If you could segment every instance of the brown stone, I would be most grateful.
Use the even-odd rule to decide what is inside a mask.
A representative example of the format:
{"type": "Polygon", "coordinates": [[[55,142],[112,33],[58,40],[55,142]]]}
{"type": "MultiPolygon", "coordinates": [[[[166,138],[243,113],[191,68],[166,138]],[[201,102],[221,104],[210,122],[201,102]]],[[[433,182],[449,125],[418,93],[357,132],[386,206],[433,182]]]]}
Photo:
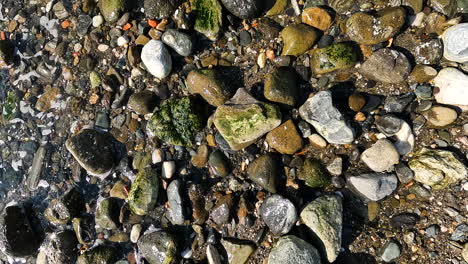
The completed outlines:
{"type": "Polygon", "coordinates": [[[110,191],[110,193],[109,193],[111,197],[114,197],[122,199],[126,199],[128,196],[128,190],[127,192],[128,185],[127,185],[122,181],[117,181],[110,191]]]}
{"type": "Polygon", "coordinates": [[[409,82],[416,83],[425,83],[430,81],[437,76],[437,70],[430,66],[417,64],[414,68],[411,73],[408,79],[409,82]]]}
{"type": "Polygon", "coordinates": [[[351,110],[358,112],[364,107],[366,103],[366,99],[363,95],[356,93],[354,94],[352,94],[348,99],[348,103],[351,110]]]}
{"type": "Polygon", "coordinates": [[[300,136],[294,123],[290,119],[284,123],[271,131],[267,134],[266,139],[269,145],[273,148],[279,152],[283,154],[293,154],[302,148],[302,144],[303,144],[301,136],[300,136]]]}
{"type": "Polygon", "coordinates": [[[208,161],[208,156],[209,150],[207,146],[205,145],[201,145],[200,147],[199,145],[197,152],[191,159],[193,165],[198,168],[202,168],[205,167],[208,161]]]}
{"type": "Polygon", "coordinates": [[[330,14],[325,10],[319,7],[310,7],[312,8],[307,8],[303,10],[302,15],[302,22],[309,25],[319,29],[323,31],[325,31],[331,26],[332,22],[332,18],[330,14]]]}

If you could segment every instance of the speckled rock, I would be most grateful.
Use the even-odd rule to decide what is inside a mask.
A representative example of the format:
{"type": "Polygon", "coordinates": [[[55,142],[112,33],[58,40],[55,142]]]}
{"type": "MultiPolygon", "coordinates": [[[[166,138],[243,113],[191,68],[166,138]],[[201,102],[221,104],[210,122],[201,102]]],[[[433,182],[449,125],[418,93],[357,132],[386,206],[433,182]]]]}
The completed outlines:
{"type": "Polygon", "coordinates": [[[76,236],[74,232],[69,230],[65,230],[50,234],[43,245],[44,250],[46,254],[47,262],[49,264],[64,264],[75,263],[78,255],[78,250],[77,246],[78,242],[76,236]]]}
{"type": "Polygon", "coordinates": [[[117,21],[120,17],[126,8],[127,2],[126,4],[126,0],[102,0],[98,2],[101,13],[107,22],[113,23],[117,21]]]}
{"type": "Polygon", "coordinates": [[[262,9],[262,7],[263,1],[257,0],[221,0],[222,3],[226,9],[234,15],[242,19],[246,19],[258,17],[262,9]]]}
{"type": "Polygon", "coordinates": [[[434,64],[438,64],[443,56],[443,50],[444,46],[441,40],[437,38],[421,38],[421,36],[410,32],[406,32],[397,36],[394,42],[394,46],[402,48],[408,50],[413,56],[416,63],[429,65],[434,64]]]}
{"type": "Polygon", "coordinates": [[[466,178],[468,174],[468,171],[465,165],[450,151],[433,149],[424,148],[415,154],[414,158],[410,160],[408,164],[415,174],[415,180],[428,185],[435,189],[443,189],[466,178]]]}
{"type": "Polygon", "coordinates": [[[267,134],[266,139],[270,147],[274,148],[274,149],[283,154],[294,154],[302,148],[302,139],[295,125],[291,120],[287,121],[271,131],[267,134]]]}
{"type": "Polygon", "coordinates": [[[176,51],[179,55],[184,56],[188,56],[191,54],[192,50],[192,42],[191,38],[188,34],[172,29],[167,29],[161,37],[162,42],[167,45],[176,51]]]}
{"type": "Polygon", "coordinates": [[[324,195],[306,205],[300,214],[301,221],[321,240],[322,245],[325,249],[326,257],[329,262],[335,261],[341,249],[341,236],[343,222],[342,215],[343,208],[342,207],[342,197],[335,195],[324,195]]]}
{"type": "Polygon", "coordinates": [[[151,40],[143,46],[141,55],[141,59],[144,64],[149,72],[155,77],[161,79],[165,78],[169,75],[172,69],[172,59],[170,54],[166,46],[161,41],[157,40],[151,40]]]}
{"type": "Polygon", "coordinates": [[[265,200],[260,208],[260,214],[263,220],[270,229],[274,234],[279,235],[287,234],[295,224],[298,218],[296,209],[294,205],[287,199],[279,195],[272,195],[265,200]]]}
{"type": "Polygon", "coordinates": [[[175,263],[177,255],[177,245],[174,236],[169,233],[165,231],[155,231],[141,236],[137,243],[139,250],[145,259],[149,264],[171,264],[175,263]]]}
{"type": "Polygon", "coordinates": [[[310,244],[303,240],[295,236],[291,235],[287,235],[280,238],[273,247],[269,255],[268,260],[268,264],[299,264],[297,263],[306,264],[322,264],[320,256],[316,248],[310,244]]]}
{"type": "Polygon", "coordinates": [[[242,241],[231,239],[222,239],[221,243],[226,251],[228,259],[229,260],[227,260],[229,264],[242,264],[247,263],[249,256],[254,252],[255,248],[252,244],[247,241],[242,241]]]}
{"type": "Polygon", "coordinates": [[[128,197],[128,203],[130,208],[135,214],[140,215],[144,215],[148,213],[155,205],[157,200],[159,187],[158,182],[158,177],[154,169],[146,167],[137,174],[136,178],[131,187],[128,197]]]}
{"type": "Polygon", "coordinates": [[[366,77],[373,80],[388,83],[400,83],[406,81],[411,71],[411,66],[409,61],[406,56],[402,53],[398,51],[385,48],[377,51],[372,54],[361,66],[359,72],[366,77]]]}
{"type": "Polygon", "coordinates": [[[145,15],[151,18],[161,19],[164,18],[170,17],[181,3],[183,1],[179,0],[144,0],[145,15]]]}
{"type": "Polygon", "coordinates": [[[296,56],[301,55],[310,49],[315,43],[318,38],[318,35],[315,29],[305,24],[293,24],[284,28],[281,32],[281,36],[284,42],[282,53],[283,56],[287,55],[296,56]]]}

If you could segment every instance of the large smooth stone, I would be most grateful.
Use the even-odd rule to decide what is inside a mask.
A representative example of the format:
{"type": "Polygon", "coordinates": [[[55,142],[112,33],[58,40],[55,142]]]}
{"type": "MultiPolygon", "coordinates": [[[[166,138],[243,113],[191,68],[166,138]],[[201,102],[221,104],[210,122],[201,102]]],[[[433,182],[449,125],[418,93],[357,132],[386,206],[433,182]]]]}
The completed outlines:
{"type": "Polygon", "coordinates": [[[260,208],[260,214],[262,218],[266,224],[274,234],[279,235],[287,234],[295,224],[297,220],[297,212],[294,204],[287,199],[279,195],[273,195],[266,199],[260,208]]]}
{"type": "Polygon", "coordinates": [[[468,76],[462,72],[454,68],[443,68],[434,79],[434,84],[437,88],[435,89],[434,94],[435,98],[438,103],[459,106],[464,110],[468,110],[468,76]]]}
{"type": "Polygon", "coordinates": [[[306,121],[314,126],[318,133],[322,135],[329,143],[336,144],[348,144],[354,141],[355,136],[355,132],[353,128],[347,124],[344,116],[340,113],[338,109],[333,106],[332,99],[332,95],[331,91],[321,91],[306,101],[299,109],[300,116],[306,121]]]}
{"type": "Polygon", "coordinates": [[[377,51],[372,54],[361,66],[359,72],[366,77],[373,80],[388,83],[400,83],[408,80],[407,78],[411,72],[411,66],[409,61],[406,56],[402,53],[398,51],[385,48],[377,51]]]}
{"type": "Polygon", "coordinates": [[[350,176],[348,179],[348,184],[356,191],[362,196],[367,199],[373,201],[378,201],[383,199],[387,196],[393,193],[396,188],[398,184],[398,179],[394,174],[390,173],[369,173],[355,176],[350,176]]]}
{"type": "Polygon", "coordinates": [[[268,259],[268,264],[321,264],[320,256],[316,248],[310,244],[303,240],[297,237],[292,235],[288,235],[280,238],[276,243],[270,253],[268,259]]]}
{"type": "Polygon", "coordinates": [[[143,47],[141,55],[141,59],[144,64],[149,72],[155,77],[161,79],[167,77],[170,73],[172,69],[172,59],[170,54],[167,48],[164,43],[158,40],[151,40],[143,47]]]}
{"type": "Polygon", "coordinates": [[[455,25],[447,29],[443,34],[442,39],[444,43],[444,57],[448,60],[463,63],[468,61],[468,23],[460,23],[462,24],[455,25]]]}
{"type": "Polygon", "coordinates": [[[294,56],[298,56],[303,54],[307,51],[312,48],[318,38],[318,35],[315,29],[305,24],[293,24],[284,28],[281,32],[281,36],[284,42],[282,53],[283,56],[289,55],[294,56]]]}
{"type": "Polygon", "coordinates": [[[371,169],[377,172],[381,172],[386,171],[390,169],[399,162],[399,154],[392,142],[387,139],[380,139],[371,147],[367,149],[362,153],[361,158],[364,163],[371,169]]]}

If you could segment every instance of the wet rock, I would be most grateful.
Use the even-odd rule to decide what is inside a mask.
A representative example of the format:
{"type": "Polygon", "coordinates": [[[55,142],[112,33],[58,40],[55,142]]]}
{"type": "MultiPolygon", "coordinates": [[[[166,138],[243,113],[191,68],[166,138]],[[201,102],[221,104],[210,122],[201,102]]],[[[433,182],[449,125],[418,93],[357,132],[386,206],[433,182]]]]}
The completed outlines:
{"type": "Polygon", "coordinates": [[[276,193],[276,189],[278,178],[279,177],[278,172],[279,168],[273,156],[269,154],[266,154],[259,157],[252,162],[249,166],[247,172],[249,179],[250,179],[261,187],[270,192],[276,193]]]}
{"type": "Polygon", "coordinates": [[[458,115],[456,111],[451,108],[437,105],[430,108],[429,110],[422,113],[423,115],[426,119],[429,126],[429,127],[436,128],[443,128],[453,123],[457,119],[458,115]]]}
{"type": "Polygon", "coordinates": [[[31,205],[25,204],[15,204],[17,205],[12,205],[5,208],[0,218],[0,244],[2,247],[2,251],[10,255],[17,257],[23,257],[35,254],[39,248],[43,239],[43,232],[31,205]]]}
{"type": "Polygon", "coordinates": [[[307,158],[304,162],[297,175],[299,179],[304,180],[306,185],[312,188],[324,187],[328,186],[331,182],[331,178],[325,169],[319,161],[315,159],[307,158]]]}
{"type": "Polygon", "coordinates": [[[457,10],[457,2],[459,1],[453,0],[432,0],[430,1],[432,8],[433,6],[434,10],[448,16],[448,17],[452,17],[455,13],[457,10]]]}
{"type": "Polygon", "coordinates": [[[309,264],[321,264],[320,256],[317,250],[312,245],[301,239],[297,237],[292,235],[288,235],[280,238],[276,243],[270,253],[268,259],[268,264],[294,264],[298,263],[309,264]]]}
{"type": "Polygon", "coordinates": [[[425,83],[430,81],[436,77],[437,75],[437,70],[430,66],[425,65],[417,64],[413,69],[408,79],[409,82],[420,83],[425,83]]]}
{"type": "Polygon", "coordinates": [[[346,33],[350,38],[352,40],[365,45],[374,45],[389,39],[399,32],[405,21],[407,15],[403,7],[388,7],[377,12],[376,17],[363,12],[359,12],[352,15],[346,22],[346,33]]]}
{"type": "Polygon", "coordinates": [[[185,221],[183,200],[181,194],[182,193],[180,180],[176,179],[170,183],[167,189],[167,194],[169,206],[169,213],[172,224],[177,225],[182,225],[185,221]]]}
{"type": "Polygon", "coordinates": [[[393,96],[387,96],[384,103],[384,110],[390,113],[402,113],[406,108],[415,98],[414,94],[410,93],[406,93],[406,94],[397,95],[393,96]]]}
{"type": "Polygon", "coordinates": [[[391,226],[395,228],[413,228],[417,223],[420,219],[421,218],[417,215],[413,213],[401,213],[391,218],[390,221],[391,226]]]}
{"type": "Polygon", "coordinates": [[[295,224],[298,218],[296,209],[294,205],[287,199],[279,195],[272,195],[264,201],[260,209],[260,214],[264,222],[275,235],[280,235],[287,234],[295,224]]]}
{"type": "Polygon", "coordinates": [[[362,153],[361,158],[364,163],[371,169],[376,172],[381,172],[389,170],[396,164],[399,162],[399,154],[396,149],[394,145],[389,140],[385,139],[380,139],[371,147],[367,149],[362,153]],[[383,152],[386,155],[382,155],[383,152]]]}
{"type": "Polygon", "coordinates": [[[173,49],[180,55],[185,57],[190,55],[192,51],[192,41],[189,35],[186,34],[182,32],[173,29],[169,29],[164,32],[164,33],[161,38],[162,42],[167,45],[173,49]]]}
{"type": "Polygon", "coordinates": [[[165,231],[156,231],[144,235],[139,239],[137,244],[139,249],[141,253],[145,259],[149,264],[153,264],[174,263],[175,259],[177,255],[177,247],[176,242],[174,236],[169,233],[165,231]]]}
{"type": "Polygon", "coordinates": [[[270,147],[274,148],[274,149],[283,154],[294,154],[302,148],[302,139],[298,132],[296,127],[291,119],[287,121],[271,131],[267,134],[266,139],[270,147]]]}
{"type": "Polygon", "coordinates": [[[389,241],[388,243],[383,246],[381,253],[381,257],[383,261],[388,263],[391,262],[399,257],[401,253],[401,249],[399,244],[393,241],[389,241]]]}
{"type": "Polygon", "coordinates": [[[281,36],[284,42],[282,53],[283,56],[291,55],[292,56],[297,56],[301,55],[307,51],[312,48],[318,38],[318,34],[314,28],[309,26],[305,24],[293,24],[284,28],[281,32],[281,36]]]}
{"type": "Polygon", "coordinates": [[[271,104],[260,102],[256,100],[248,94],[240,88],[231,101],[243,98],[242,102],[236,102],[232,104],[226,104],[218,107],[213,117],[213,121],[217,129],[233,150],[239,150],[248,146],[260,137],[277,127],[281,122],[281,114],[276,106],[271,104]]]}
{"type": "Polygon", "coordinates": [[[460,23],[462,24],[455,25],[447,29],[443,34],[442,38],[444,45],[444,57],[448,60],[463,63],[468,61],[468,50],[467,52],[468,44],[468,23],[460,23]]]}
{"type": "Polygon", "coordinates": [[[346,43],[336,43],[320,49],[315,49],[311,57],[311,67],[313,71],[317,74],[322,74],[330,72],[341,69],[345,69],[353,67],[357,61],[357,54],[354,49],[350,44],[346,43]]]}
{"type": "Polygon", "coordinates": [[[246,241],[240,241],[228,239],[223,239],[221,242],[227,254],[229,264],[242,264],[247,263],[249,256],[254,252],[255,248],[255,247],[248,242],[246,241]]]}
{"type": "Polygon", "coordinates": [[[355,134],[354,129],[348,125],[344,117],[332,103],[332,96],[331,91],[321,91],[305,102],[299,109],[300,116],[306,121],[314,126],[318,133],[322,135],[329,143],[336,144],[349,144],[354,140],[355,134]]]}
{"type": "Polygon", "coordinates": [[[222,3],[225,8],[234,15],[242,19],[245,19],[254,18],[258,16],[262,10],[262,1],[256,0],[221,0],[222,3]]]}
{"type": "Polygon", "coordinates": [[[271,40],[277,38],[281,30],[281,26],[273,20],[268,18],[259,18],[258,20],[258,24],[257,28],[259,32],[260,32],[264,39],[269,40],[271,40]]]}
{"type": "Polygon", "coordinates": [[[210,167],[216,176],[224,177],[228,175],[229,175],[230,171],[229,165],[226,157],[220,150],[216,150],[210,154],[209,158],[208,163],[210,167]]]}
{"type": "Polygon", "coordinates": [[[441,59],[443,55],[443,44],[441,40],[436,38],[421,38],[421,36],[416,34],[407,32],[400,35],[395,39],[394,46],[405,49],[409,51],[413,56],[416,63],[423,64],[437,64],[441,59]]]}
{"type": "Polygon", "coordinates": [[[158,177],[155,171],[149,167],[146,167],[139,172],[136,176],[136,178],[131,187],[128,197],[128,203],[130,208],[135,214],[140,215],[144,215],[154,208],[157,201],[158,193],[159,188],[158,177]]]}
{"type": "Polygon", "coordinates": [[[208,161],[209,150],[207,146],[205,145],[200,145],[202,146],[198,147],[197,152],[191,159],[192,164],[196,167],[199,168],[205,167],[208,161]]]}
{"type": "Polygon", "coordinates": [[[377,81],[388,83],[400,83],[406,81],[407,78],[411,71],[411,66],[408,60],[404,54],[398,51],[390,49],[385,48],[377,51],[372,54],[361,66],[359,72],[366,77],[372,80],[377,81]]]}
{"type": "Polygon", "coordinates": [[[125,182],[121,181],[117,181],[112,188],[109,193],[110,197],[113,197],[125,200],[126,199],[128,195],[127,192],[127,188],[129,188],[129,187],[125,182]]]}
{"type": "Polygon", "coordinates": [[[348,104],[351,110],[358,112],[366,105],[366,99],[364,95],[357,93],[355,93],[348,97],[348,104]]]}
{"type": "Polygon", "coordinates": [[[95,215],[95,224],[104,229],[113,230],[119,228],[119,219],[120,203],[118,198],[111,197],[102,200],[98,203],[95,215]]]}
{"type": "Polygon", "coordinates": [[[144,3],[145,13],[147,17],[159,19],[170,17],[181,3],[183,1],[179,0],[145,0],[144,3]]]}
{"type": "Polygon", "coordinates": [[[461,242],[467,242],[468,240],[468,225],[464,224],[460,224],[462,225],[458,225],[453,232],[450,237],[450,240],[461,242]]]}
{"type": "Polygon", "coordinates": [[[292,106],[296,105],[298,95],[297,82],[297,78],[296,73],[289,68],[285,67],[281,67],[276,69],[265,77],[264,90],[264,97],[270,101],[284,104],[292,106]]]}
{"type": "Polygon", "coordinates": [[[333,175],[341,175],[343,171],[343,158],[339,157],[337,157],[328,165],[327,165],[326,169],[333,175]]]}
{"type": "Polygon", "coordinates": [[[189,73],[187,77],[187,87],[191,94],[199,94],[210,104],[214,106],[219,106],[223,104],[232,97],[232,92],[228,86],[224,83],[221,76],[219,72],[213,69],[204,69],[200,70],[194,70],[189,73]]]}
{"type": "Polygon", "coordinates": [[[192,8],[197,12],[194,29],[199,32],[203,34],[208,38],[213,41],[217,38],[221,28],[222,24],[222,8],[220,3],[216,0],[195,0],[192,4],[192,8]]]}
{"type": "Polygon", "coordinates": [[[64,264],[75,263],[78,256],[78,250],[77,246],[78,242],[75,235],[73,231],[62,231],[49,235],[44,244],[44,248],[46,255],[47,259],[47,263],[52,264],[64,264]]]}
{"type": "Polygon", "coordinates": [[[415,180],[428,185],[435,189],[443,189],[466,178],[468,171],[466,167],[452,152],[444,150],[430,149],[424,148],[415,154],[413,159],[409,161],[408,165],[415,172],[415,180]]]}
{"type": "Polygon", "coordinates": [[[221,225],[228,223],[231,218],[231,213],[233,205],[233,199],[231,194],[227,194],[227,195],[222,196],[218,201],[213,209],[210,214],[211,217],[216,224],[221,225]]]}
{"type": "Polygon", "coordinates": [[[151,40],[143,46],[141,55],[141,59],[144,64],[149,72],[155,77],[161,79],[167,77],[170,73],[172,69],[172,59],[170,54],[168,50],[165,45],[161,41],[157,40],[151,40]]]}
{"type": "Polygon", "coordinates": [[[143,227],[139,224],[135,224],[134,226],[133,224],[130,234],[130,241],[133,243],[137,243],[138,239],[139,239],[142,228],[143,227]]]}
{"type": "Polygon", "coordinates": [[[273,6],[270,8],[266,14],[266,16],[273,16],[282,14],[285,10],[288,4],[288,1],[286,0],[277,0],[279,1],[275,1],[273,6]]]}
{"type": "Polygon", "coordinates": [[[4,66],[12,64],[14,61],[14,55],[15,47],[13,43],[9,40],[0,40],[0,64],[3,64],[4,66]]]}
{"type": "Polygon", "coordinates": [[[100,11],[105,20],[110,23],[113,23],[117,21],[125,10],[126,8],[126,0],[103,0],[98,3],[100,11]]]}
{"type": "Polygon", "coordinates": [[[311,145],[317,148],[323,149],[324,148],[327,146],[327,143],[323,137],[318,134],[315,133],[311,135],[308,138],[311,145]]]}
{"type": "Polygon", "coordinates": [[[65,225],[75,217],[77,217],[85,210],[85,205],[82,194],[75,188],[71,188],[67,193],[65,193],[62,197],[52,200],[49,204],[44,213],[45,218],[50,222],[57,225],[65,225]]]}
{"type": "Polygon", "coordinates": [[[73,218],[72,220],[73,230],[75,231],[76,237],[79,243],[84,245],[88,245],[92,243],[95,238],[96,233],[95,228],[95,226],[94,217],[90,215],[83,215],[82,217],[78,218],[73,218]]]}
{"type": "Polygon", "coordinates": [[[382,133],[387,136],[392,136],[396,134],[401,128],[402,124],[404,121],[391,114],[388,114],[381,116],[377,119],[376,118],[375,124],[378,130],[382,133]]]}
{"type": "Polygon", "coordinates": [[[302,13],[301,18],[302,16],[302,22],[320,30],[325,31],[331,26],[333,20],[331,16],[326,10],[319,7],[311,7],[303,10],[302,13]]]}
{"type": "Polygon", "coordinates": [[[302,221],[321,241],[326,253],[326,257],[329,262],[335,261],[340,251],[341,247],[342,217],[342,198],[336,195],[324,195],[309,203],[301,212],[300,217],[302,221]]]}
{"type": "Polygon", "coordinates": [[[438,103],[442,104],[446,104],[459,106],[465,109],[468,109],[468,93],[466,87],[468,84],[468,76],[462,72],[454,68],[444,68],[439,72],[437,76],[434,80],[434,85],[437,87],[434,93],[435,98],[438,103]]]}
{"type": "Polygon", "coordinates": [[[151,113],[152,113],[157,104],[157,98],[156,94],[148,90],[143,90],[145,91],[135,93],[133,94],[129,97],[128,106],[130,109],[134,110],[137,114],[144,115],[151,113]]]}
{"type": "Polygon", "coordinates": [[[355,176],[349,176],[348,181],[349,185],[356,191],[365,198],[374,201],[378,201],[383,199],[387,196],[393,193],[393,192],[397,187],[398,181],[397,177],[393,174],[389,173],[369,173],[355,176]]]}
{"type": "Polygon", "coordinates": [[[395,166],[395,171],[398,178],[401,183],[409,183],[414,178],[414,174],[412,170],[406,165],[402,163],[400,163],[395,166]]]}
{"type": "Polygon", "coordinates": [[[104,245],[100,245],[98,246],[93,248],[87,251],[83,254],[78,257],[77,264],[100,264],[113,263],[117,261],[118,259],[118,253],[117,249],[111,246],[104,245]]]}
{"type": "Polygon", "coordinates": [[[165,101],[160,105],[159,110],[155,111],[148,123],[147,128],[148,130],[160,139],[169,144],[188,146],[192,146],[192,141],[195,135],[202,127],[202,117],[200,113],[200,105],[196,103],[195,99],[191,97],[184,97],[180,98],[172,98],[165,101]]]}
{"type": "Polygon", "coordinates": [[[67,149],[84,169],[90,174],[98,177],[102,179],[106,178],[110,173],[116,163],[116,154],[113,139],[111,135],[107,133],[103,133],[90,129],[84,129],[77,134],[71,137],[66,141],[65,145],[67,149]]]}

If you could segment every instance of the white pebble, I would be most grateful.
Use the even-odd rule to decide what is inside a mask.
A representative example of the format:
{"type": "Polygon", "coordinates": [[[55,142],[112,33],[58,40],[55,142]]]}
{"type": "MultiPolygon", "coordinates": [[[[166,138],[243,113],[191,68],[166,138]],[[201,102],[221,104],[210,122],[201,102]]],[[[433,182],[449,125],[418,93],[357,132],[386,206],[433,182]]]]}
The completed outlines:
{"type": "Polygon", "coordinates": [[[312,135],[308,137],[310,143],[316,147],[321,148],[325,148],[327,145],[327,143],[323,137],[318,134],[312,134],[312,135]]]}
{"type": "Polygon", "coordinates": [[[132,227],[130,235],[130,239],[132,243],[137,243],[138,240],[140,235],[141,231],[142,228],[140,224],[136,224],[132,227]]]}
{"type": "Polygon", "coordinates": [[[266,65],[266,54],[263,52],[259,54],[257,61],[257,63],[262,70],[266,65]]]}
{"type": "Polygon", "coordinates": [[[162,177],[166,179],[170,179],[174,175],[176,167],[175,162],[173,161],[165,161],[164,163],[163,161],[162,177]]]}
{"type": "Polygon", "coordinates": [[[100,15],[96,15],[98,16],[94,16],[92,20],[94,21],[92,23],[93,27],[98,27],[103,24],[104,20],[102,16],[100,15]]]}
{"type": "Polygon", "coordinates": [[[102,52],[104,52],[108,50],[109,46],[104,44],[100,44],[99,46],[98,44],[98,50],[102,52]]]}
{"type": "Polygon", "coordinates": [[[126,45],[129,41],[127,37],[123,36],[122,36],[118,38],[117,41],[118,46],[122,46],[126,45]]]}
{"type": "Polygon", "coordinates": [[[153,164],[156,164],[162,162],[163,158],[163,152],[159,149],[155,149],[152,154],[152,160],[153,164]]]}

